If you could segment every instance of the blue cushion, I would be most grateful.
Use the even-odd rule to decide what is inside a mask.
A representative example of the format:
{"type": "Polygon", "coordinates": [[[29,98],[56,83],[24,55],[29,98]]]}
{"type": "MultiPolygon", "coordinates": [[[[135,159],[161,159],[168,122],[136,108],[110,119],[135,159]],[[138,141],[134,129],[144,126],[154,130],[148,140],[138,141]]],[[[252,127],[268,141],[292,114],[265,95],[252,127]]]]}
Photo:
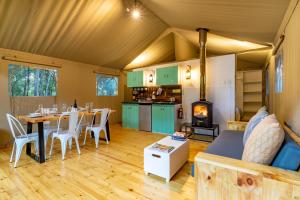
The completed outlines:
{"type": "Polygon", "coordinates": [[[194,162],[191,167],[191,176],[194,177],[195,175],[195,171],[194,173],[195,169],[194,162]]]}
{"type": "Polygon", "coordinates": [[[225,130],[219,135],[207,149],[205,152],[208,153],[216,155],[223,156],[236,159],[241,159],[242,157],[244,147],[243,144],[243,135],[244,135],[242,131],[225,130]]]}
{"type": "Polygon", "coordinates": [[[245,130],[244,135],[243,141],[243,145],[245,145],[247,140],[255,127],[256,127],[259,122],[263,120],[266,116],[268,116],[269,113],[267,111],[263,110],[259,112],[252,117],[248,123],[245,130]]]}
{"type": "Polygon", "coordinates": [[[276,156],[272,164],[272,166],[281,168],[283,169],[296,171],[299,169],[300,163],[300,147],[286,132],[285,140],[282,146],[282,147],[279,151],[279,152],[276,156]]]}

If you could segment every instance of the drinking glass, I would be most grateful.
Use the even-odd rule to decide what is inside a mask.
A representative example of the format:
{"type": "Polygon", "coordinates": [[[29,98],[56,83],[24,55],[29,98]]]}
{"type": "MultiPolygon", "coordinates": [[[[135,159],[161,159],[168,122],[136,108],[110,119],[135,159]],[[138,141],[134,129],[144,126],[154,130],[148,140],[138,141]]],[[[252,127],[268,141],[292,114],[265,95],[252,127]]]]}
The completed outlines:
{"type": "Polygon", "coordinates": [[[89,103],[87,103],[85,104],[85,108],[88,112],[89,110],[89,105],[90,107],[89,103]]]}
{"type": "Polygon", "coordinates": [[[66,112],[67,108],[67,106],[64,102],[62,105],[62,109],[61,107],[62,111],[62,112],[66,112]]]}
{"type": "Polygon", "coordinates": [[[54,104],[53,107],[53,112],[56,113],[58,112],[58,108],[57,104],[54,104]]]}
{"type": "Polygon", "coordinates": [[[38,105],[38,109],[41,114],[43,114],[43,106],[44,105],[40,104],[38,105]]]}

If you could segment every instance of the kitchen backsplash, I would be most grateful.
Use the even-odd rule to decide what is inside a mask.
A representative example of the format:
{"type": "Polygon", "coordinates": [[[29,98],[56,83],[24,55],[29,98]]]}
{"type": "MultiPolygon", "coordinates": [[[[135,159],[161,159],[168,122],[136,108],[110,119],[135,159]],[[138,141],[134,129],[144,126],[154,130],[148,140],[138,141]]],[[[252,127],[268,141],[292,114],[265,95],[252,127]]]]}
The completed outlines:
{"type": "Polygon", "coordinates": [[[180,85],[177,85],[173,86],[164,86],[158,87],[160,86],[150,87],[137,87],[132,89],[132,100],[134,101],[143,100],[162,101],[170,101],[180,103],[182,102],[182,86],[180,85]]]}

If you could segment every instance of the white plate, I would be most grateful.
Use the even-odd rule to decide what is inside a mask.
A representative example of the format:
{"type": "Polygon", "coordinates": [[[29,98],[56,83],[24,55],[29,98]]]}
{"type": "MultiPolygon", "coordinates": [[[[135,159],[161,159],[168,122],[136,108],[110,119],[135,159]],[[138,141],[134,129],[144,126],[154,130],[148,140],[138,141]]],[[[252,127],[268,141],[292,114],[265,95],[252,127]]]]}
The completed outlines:
{"type": "Polygon", "coordinates": [[[62,112],[63,115],[70,115],[70,112],[62,112]]]}
{"type": "Polygon", "coordinates": [[[33,118],[37,117],[41,117],[44,116],[40,113],[31,113],[27,116],[33,118]]]}

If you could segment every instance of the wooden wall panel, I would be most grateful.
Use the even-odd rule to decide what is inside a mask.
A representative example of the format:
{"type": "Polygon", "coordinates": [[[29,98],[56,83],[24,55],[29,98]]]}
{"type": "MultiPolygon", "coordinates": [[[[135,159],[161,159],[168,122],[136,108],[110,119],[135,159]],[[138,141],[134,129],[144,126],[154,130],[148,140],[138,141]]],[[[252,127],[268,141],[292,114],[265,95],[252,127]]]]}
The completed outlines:
{"type": "Polygon", "coordinates": [[[279,94],[275,94],[275,65],[274,56],[270,59],[269,63],[270,90],[270,110],[273,114],[274,112],[281,122],[286,121],[293,129],[300,136],[300,122],[299,124],[300,116],[300,81],[299,77],[300,73],[300,58],[299,54],[300,50],[300,10],[300,5],[298,4],[289,22],[286,27],[284,35],[285,35],[285,39],[282,46],[283,50],[283,61],[284,65],[283,70],[283,92],[279,94]]]}

